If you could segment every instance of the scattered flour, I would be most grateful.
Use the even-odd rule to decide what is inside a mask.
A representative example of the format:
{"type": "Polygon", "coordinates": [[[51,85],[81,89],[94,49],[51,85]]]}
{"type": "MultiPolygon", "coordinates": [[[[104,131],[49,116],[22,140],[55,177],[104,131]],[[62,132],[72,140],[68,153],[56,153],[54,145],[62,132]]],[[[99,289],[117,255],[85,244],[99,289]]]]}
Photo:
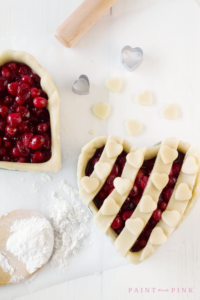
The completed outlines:
{"type": "Polygon", "coordinates": [[[42,173],[41,178],[39,182],[33,182],[31,185],[31,193],[37,193],[43,185],[47,182],[51,180],[51,177],[46,173],[42,173]]]}
{"type": "Polygon", "coordinates": [[[10,274],[11,278],[9,282],[10,283],[16,283],[20,281],[20,280],[24,278],[21,275],[21,277],[14,274],[15,272],[14,268],[10,265],[6,257],[6,253],[2,252],[0,252],[0,266],[3,271],[3,272],[8,273],[10,274]]]}
{"type": "Polygon", "coordinates": [[[27,271],[31,274],[33,273],[43,266],[49,259],[52,253],[54,242],[54,236],[52,228],[48,220],[47,219],[36,216],[26,219],[16,220],[10,229],[13,234],[8,238],[6,246],[8,251],[9,251],[21,261],[26,265],[27,271]]]}
{"type": "Polygon", "coordinates": [[[78,191],[72,187],[63,180],[60,184],[60,188],[64,190],[71,199],[70,201],[60,198],[54,193],[51,195],[54,199],[52,203],[49,207],[50,218],[51,218],[55,234],[55,238],[54,251],[51,262],[52,266],[57,269],[61,272],[66,272],[68,268],[69,263],[71,256],[77,253],[81,246],[83,240],[90,232],[90,227],[88,223],[90,219],[90,216],[86,208],[80,201],[78,197],[78,191]]]}

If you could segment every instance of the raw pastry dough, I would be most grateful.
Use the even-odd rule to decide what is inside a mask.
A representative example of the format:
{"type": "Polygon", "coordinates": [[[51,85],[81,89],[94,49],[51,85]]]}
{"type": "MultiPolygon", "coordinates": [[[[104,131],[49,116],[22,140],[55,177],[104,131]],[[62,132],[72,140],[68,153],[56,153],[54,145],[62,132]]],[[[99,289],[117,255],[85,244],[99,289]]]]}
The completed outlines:
{"type": "Polygon", "coordinates": [[[139,169],[142,165],[144,160],[144,155],[142,151],[141,150],[137,150],[137,151],[130,153],[127,155],[127,160],[128,162],[132,167],[137,168],[139,169]]]}
{"type": "Polygon", "coordinates": [[[85,178],[84,176],[81,180],[81,184],[85,191],[89,194],[90,194],[97,190],[98,186],[99,186],[99,182],[98,179],[90,177],[85,176],[85,178]]]}
{"type": "Polygon", "coordinates": [[[125,225],[128,230],[134,235],[137,236],[142,230],[144,226],[144,223],[142,219],[141,218],[137,218],[135,219],[130,219],[126,220],[126,221],[125,225]]]}
{"type": "Polygon", "coordinates": [[[163,231],[163,229],[159,227],[155,227],[152,231],[150,238],[150,243],[154,245],[159,245],[164,244],[167,240],[167,238],[163,231]]]}
{"type": "Polygon", "coordinates": [[[129,135],[132,136],[136,135],[142,130],[143,126],[141,123],[132,119],[128,119],[130,120],[127,120],[125,126],[126,124],[126,128],[129,135]]]}
{"type": "Polygon", "coordinates": [[[109,197],[110,198],[107,198],[104,202],[102,206],[102,214],[107,216],[112,215],[116,215],[118,212],[120,208],[118,204],[117,204],[113,198],[109,197]]]}
{"type": "Polygon", "coordinates": [[[103,120],[107,119],[109,115],[110,111],[110,105],[107,103],[101,103],[103,104],[98,104],[93,107],[93,113],[98,117],[103,120]]]}
{"type": "Polygon", "coordinates": [[[122,195],[124,195],[129,189],[130,191],[131,186],[131,182],[130,179],[126,179],[118,177],[116,178],[115,178],[114,182],[114,186],[119,194],[122,195]]]}
{"type": "Polygon", "coordinates": [[[195,157],[191,156],[187,158],[183,164],[182,169],[182,171],[183,173],[192,175],[197,173],[198,169],[198,165],[195,157]]]}
{"type": "Polygon", "coordinates": [[[150,213],[154,211],[157,207],[157,205],[153,200],[151,196],[147,195],[146,195],[142,197],[140,203],[139,202],[140,212],[145,213],[150,213]]]}
{"type": "Polygon", "coordinates": [[[152,181],[155,186],[158,190],[163,190],[163,189],[167,184],[169,180],[169,178],[167,174],[162,174],[155,172],[154,172],[152,176],[152,181]]]}
{"type": "Polygon", "coordinates": [[[111,170],[111,165],[109,163],[105,163],[99,162],[97,163],[96,163],[94,168],[97,174],[100,179],[104,179],[110,174],[111,170]]]}
{"type": "Polygon", "coordinates": [[[168,212],[167,210],[162,213],[162,218],[165,223],[169,226],[173,228],[174,227],[176,227],[179,221],[181,216],[179,212],[177,210],[169,211],[168,212]]]}
{"type": "Polygon", "coordinates": [[[152,93],[148,90],[144,90],[144,91],[136,96],[135,101],[139,104],[143,105],[148,106],[152,105],[153,101],[152,93]]]}
{"type": "Polygon", "coordinates": [[[192,194],[191,190],[190,190],[188,185],[185,183],[180,183],[182,184],[178,185],[175,195],[175,199],[178,200],[183,201],[187,201],[191,199],[192,195],[192,194]]]}
{"type": "Polygon", "coordinates": [[[108,158],[112,158],[116,157],[122,152],[123,148],[123,146],[115,141],[116,140],[111,140],[107,143],[106,147],[106,151],[108,158]]]}
{"type": "Polygon", "coordinates": [[[172,163],[178,156],[178,151],[176,149],[172,149],[172,148],[166,145],[164,146],[162,146],[160,152],[161,150],[161,157],[164,163],[167,164],[172,163]]]}
{"type": "Polygon", "coordinates": [[[167,119],[174,119],[178,118],[178,110],[176,106],[177,105],[175,105],[172,103],[170,104],[162,110],[162,116],[167,119]]]}
{"type": "Polygon", "coordinates": [[[120,77],[116,77],[114,78],[108,79],[106,82],[106,87],[110,90],[115,93],[118,93],[120,90],[122,86],[122,81],[120,77]]]}

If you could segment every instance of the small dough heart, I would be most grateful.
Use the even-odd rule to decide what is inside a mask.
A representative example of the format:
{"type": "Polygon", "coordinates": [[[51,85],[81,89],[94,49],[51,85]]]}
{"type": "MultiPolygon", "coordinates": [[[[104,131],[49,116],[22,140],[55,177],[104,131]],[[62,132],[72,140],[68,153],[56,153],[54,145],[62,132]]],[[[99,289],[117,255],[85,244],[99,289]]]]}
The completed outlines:
{"type": "Polygon", "coordinates": [[[123,195],[131,189],[132,185],[132,183],[130,179],[126,179],[118,177],[119,178],[115,178],[114,182],[114,186],[119,194],[122,195],[123,195]]]}
{"type": "Polygon", "coordinates": [[[106,151],[108,158],[113,158],[118,156],[123,150],[123,146],[115,141],[116,140],[110,140],[106,145],[106,151]]]}
{"type": "Polygon", "coordinates": [[[110,105],[107,103],[101,103],[103,104],[98,104],[93,107],[93,113],[98,117],[103,120],[107,119],[108,116],[110,112],[110,105]]]}
{"type": "Polygon", "coordinates": [[[191,156],[187,157],[182,166],[182,171],[183,173],[191,175],[196,174],[199,168],[195,158],[191,156]]]}
{"type": "Polygon", "coordinates": [[[138,236],[141,232],[144,226],[144,221],[140,218],[130,219],[129,217],[128,221],[127,219],[125,225],[128,230],[135,236],[138,236]]]}
{"type": "Polygon", "coordinates": [[[144,90],[144,91],[136,96],[135,101],[139,104],[143,105],[148,106],[152,105],[153,100],[152,93],[148,90],[144,90]]]}
{"type": "Polygon", "coordinates": [[[161,174],[156,172],[155,171],[152,175],[151,179],[154,185],[157,189],[161,191],[167,184],[169,180],[169,178],[167,174],[161,174]]]}
{"type": "Polygon", "coordinates": [[[142,130],[143,126],[141,123],[132,119],[128,119],[130,120],[127,120],[125,125],[128,133],[131,137],[132,136],[136,135],[142,130]]]}
{"type": "Polygon", "coordinates": [[[107,163],[100,162],[96,163],[94,168],[97,174],[100,179],[104,179],[108,176],[111,171],[111,165],[108,163],[107,163]]]}
{"type": "Polygon", "coordinates": [[[170,104],[162,110],[162,116],[167,119],[174,119],[178,118],[178,111],[177,107],[173,104],[170,104]]]}
{"type": "Polygon", "coordinates": [[[180,213],[176,210],[172,210],[174,211],[164,211],[162,214],[162,220],[169,226],[173,228],[176,227],[180,219],[180,213]]]}
{"type": "Polygon", "coordinates": [[[132,152],[127,155],[127,160],[130,165],[135,168],[138,169],[142,166],[144,159],[144,155],[142,151],[141,150],[137,150],[134,152],[132,152]]]}
{"type": "Polygon", "coordinates": [[[89,194],[93,193],[98,188],[99,184],[99,180],[95,178],[86,176],[81,179],[81,184],[84,190],[89,194]]]}
{"type": "Polygon", "coordinates": [[[154,211],[157,207],[157,205],[153,200],[151,196],[147,195],[145,195],[145,197],[144,195],[140,201],[140,205],[139,203],[140,207],[138,208],[140,208],[140,212],[145,213],[150,213],[154,211]]]}
{"type": "Polygon", "coordinates": [[[162,146],[161,147],[160,152],[162,160],[163,160],[164,164],[168,164],[173,162],[178,156],[178,151],[175,149],[173,149],[166,145],[162,146]]]}
{"type": "Polygon", "coordinates": [[[149,246],[146,246],[142,252],[140,259],[140,261],[143,261],[148,258],[155,252],[155,248],[151,245],[147,245],[149,246]]]}
{"type": "Polygon", "coordinates": [[[191,190],[190,190],[188,185],[185,183],[181,183],[177,188],[176,192],[175,193],[175,198],[176,200],[185,201],[190,200],[192,196],[192,194],[191,190]]]}
{"type": "Polygon", "coordinates": [[[119,212],[120,208],[118,204],[117,204],[113,198],[110,197],[106,199],[103,204],[101,210],[102,214],[108,216],[112,215],[116,215],[119,212]]]}
{"type": "Polygon", "coordinates": [[[167,241],[167,237],[164,233],[162,228],[160,227],[155,227],[152,231],[150,238],[150,243],[155,245],[159,245],[163,244],[167,241]]]}
{"type": "Polygon", "coordinates": [[[118,93],[120,90],[122,86],[122,81],[120,77],[116,77],[114,78],[108,79],[106,82],[106,87],[110,90],[115,93],[118,93]]]}

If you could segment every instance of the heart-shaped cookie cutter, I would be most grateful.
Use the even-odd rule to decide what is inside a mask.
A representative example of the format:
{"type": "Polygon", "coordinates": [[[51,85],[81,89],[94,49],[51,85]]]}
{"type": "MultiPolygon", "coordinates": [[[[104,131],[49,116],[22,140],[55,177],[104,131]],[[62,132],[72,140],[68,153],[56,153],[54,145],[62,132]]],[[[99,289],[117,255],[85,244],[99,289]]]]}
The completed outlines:
{"type": "Polygon", "coordinates": [[[72,91],[77,94],[80,95],[85,95],[89,94],[90,90],[90,83],[89,78],[85,75],[80,75],[78,79],[79,80],[75,80],[72,85],[72,91]]]}
{"type": "Polygon", "coordinates": [[[127,70],[130,72],[131,72],[134,70],[142,63],[143,59],[143,50],[139,47],[132,48],[131,46],[125,46],[121,51],[121,58],[122,62],[127,70]]]}

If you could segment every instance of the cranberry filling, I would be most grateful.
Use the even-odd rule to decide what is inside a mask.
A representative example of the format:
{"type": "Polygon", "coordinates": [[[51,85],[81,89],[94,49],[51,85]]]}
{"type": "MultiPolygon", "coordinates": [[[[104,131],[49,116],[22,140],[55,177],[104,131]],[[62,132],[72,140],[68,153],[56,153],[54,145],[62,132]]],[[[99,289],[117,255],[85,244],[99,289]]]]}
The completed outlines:
{"type": "Polygon", "coordinates": [[[48,100],[48,96],[42,89],[40,83],[40,77],[28,66],[24,64],[15,62],[10,62],[0,67],[0,161],[36,163],[40,163],[48,161],[51,157],[51,142],[50,119],[49,113],[47,109],[48,100]]]}
{"type": "Polygon", "coordinates": [[[158,205],[157,203],[157,208],[153,213],[150,219],[143,230],[138,238],[130,250],[132,252],[137,252],[143,249],[146,245],[153,229],[160,220],[162,215],[162,212],[166,210],[167,206],[172,194],[178,177],[180,172],[183,161],[185,155],[183,153],[179,152],[178,158],[175,160],[172,166],[169,176],[169,181],[167,185],[163,190],[159,198],[158,205]]]}

